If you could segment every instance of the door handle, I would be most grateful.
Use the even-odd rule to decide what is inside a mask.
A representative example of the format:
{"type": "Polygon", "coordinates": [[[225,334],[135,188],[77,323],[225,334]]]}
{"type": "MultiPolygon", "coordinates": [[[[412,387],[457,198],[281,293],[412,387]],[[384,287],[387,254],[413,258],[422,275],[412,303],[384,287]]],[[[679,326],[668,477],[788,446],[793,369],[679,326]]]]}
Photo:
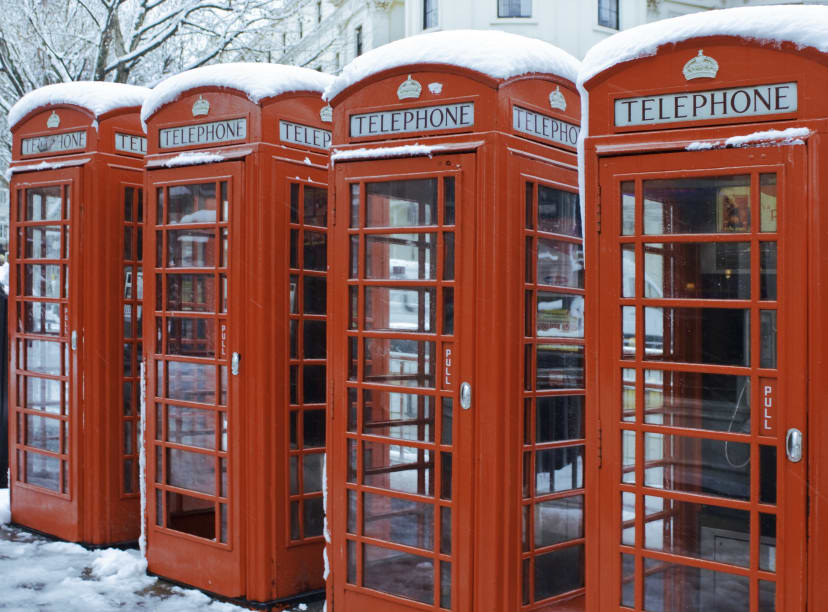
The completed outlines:
{"type": "Polygon", "coordinates": [[[471,401],[472,389],[470,383],[466,382],[463,382],[460,387],[460,404],[462,409],[467,410],[471,407],[471,401]]]}
{"type": "Polygon", "coordinates": [[[233,352],[231,360],[231,371],[232,375],[236,376],[239,374],[240,362],[240,354],[237,352],[233,352]]]}
{"type": "Polygon", "coordinates": [[[803,435],[801,431],[796,428],[790,428],[787,433],[786,438],[786,453],[789,460],[794,463],[801,461],[802,457],[803,435]]]}

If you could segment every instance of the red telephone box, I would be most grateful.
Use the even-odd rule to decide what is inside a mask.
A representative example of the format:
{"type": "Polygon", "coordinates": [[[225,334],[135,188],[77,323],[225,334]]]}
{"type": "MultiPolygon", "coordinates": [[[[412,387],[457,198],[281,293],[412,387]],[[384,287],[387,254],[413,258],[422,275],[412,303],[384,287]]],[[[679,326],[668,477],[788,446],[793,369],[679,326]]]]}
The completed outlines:
{"type": "Polygon", "coordinates": [[[143,156],[147,147],[137,113],[149,89],[112,83],[70,83],[45,87],[24,96],[12,109],[9,121],[13,135],[10,194],[10,289],[9,306],[10,362],[9,378],[12,520],[17,524],[67,540],[96,546],[137,541],[140,532],[138,432],[139,418],[139,365],[141,353],[141,272],[143,212],[143,156]]]}
{"type": "Polygon", "coordinates": [[[587,327],[589,436],[596,440],[597,461],[589,462],[588,576],[589,610],[819,610],[828,595],[824,490],[828,457],[817,432],[826,430],[824,367],[828,340],[824,313],[828,225],[820,209],[827,190],[821,178],[828,112],[824,93],[828,56],[814,49],[822,37],[808,38],[810,31],[828,26],[825,7],[774,7],[717,11],[636,28],[596,46],[585,58],[582,77],[588,97],[589,135],[585,142],[587,278],[587,327]],[[650,54],[635,60],[641,47],[650,54]]]}
{"type": "Polygon", "coordinates": [[[583,265],[576,154],[580,106],[573,84],[579,62],[549,44],[505,33],[449,31],[403,39],[358,57],[326,93],[334,108],[334,131],[329,352],[332,393],[330,414],[328,519],[332,537],[328,608],[339,611],[572,609],[582,606],[584,589],[583,265]]]}
{"type": "Polygon", "coordinates": [[[323,464],[325,451],[327,218],[328,110],[319,96],[332,77],[308,69],[264,64],[231,64],[201,68],[172,77],[154,88],[142,111],[149,139],[146,180],[149,208],[146,248],[148,254],[145,333],[147,340],[147,558],[151,572],[225,596],[273,604],[323,587],[323,464]]]}

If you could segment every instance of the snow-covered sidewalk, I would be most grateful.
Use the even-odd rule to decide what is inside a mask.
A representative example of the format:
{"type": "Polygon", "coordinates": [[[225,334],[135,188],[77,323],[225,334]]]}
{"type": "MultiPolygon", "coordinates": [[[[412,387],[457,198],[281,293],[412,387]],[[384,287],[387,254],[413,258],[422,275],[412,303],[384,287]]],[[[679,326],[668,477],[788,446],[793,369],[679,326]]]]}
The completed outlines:
{"type": "MultiPolygon", "coordinates": [[[[180,612],[189,611],[227,612],[244,610],[237,606],[214,600],[197,590],[180,588],[146,574],[146,562],[137,550],[106,549],[90,551],[76,544],[52,541],[16,528],[8,524],[10,518],[8,489],[0,489],[0,610],[59,610],[63,612],[81,612],[110,611],[114,609],[180,612]]],[[[301,606],[295,610],[311,610],[310,606],[301,606]]]]}

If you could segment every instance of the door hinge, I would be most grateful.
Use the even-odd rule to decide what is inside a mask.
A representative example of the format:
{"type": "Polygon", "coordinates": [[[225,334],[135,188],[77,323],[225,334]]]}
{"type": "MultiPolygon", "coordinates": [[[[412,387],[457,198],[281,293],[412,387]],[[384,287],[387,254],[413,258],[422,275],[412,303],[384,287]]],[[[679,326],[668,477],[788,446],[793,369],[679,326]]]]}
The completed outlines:
{"type": "Polygon", "coordinates": [[[600,470],[602,467],[603,451],[602,428],[599,421],[598,427],[597,444],[597,465],[600,470]]]}
{"type": "Polygon", "coordinates": [[[602,192],[600,184],[597,188],[596,209],[596,232],[601,234],[602,208],[602,192]]]}

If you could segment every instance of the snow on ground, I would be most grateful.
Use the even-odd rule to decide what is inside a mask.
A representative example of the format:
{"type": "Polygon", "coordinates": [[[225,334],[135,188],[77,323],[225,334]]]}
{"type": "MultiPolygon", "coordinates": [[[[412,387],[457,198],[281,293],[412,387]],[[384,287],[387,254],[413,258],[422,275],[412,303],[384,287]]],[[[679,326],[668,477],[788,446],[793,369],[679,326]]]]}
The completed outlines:
{"type": "Polygon", "coordinates": [[[351,85],[372,75],[388,69],[420,63],[431,63],[464,67],[498,79],[505,79],[529,73],[553,74],[575,82],[580,68],[580,62],[572,55],[544,41],[496,30],[446,30],[408,37],[381,46],[355,58],[325,91],[323,98],[330,101],[351,85]]]}
{"type": "MultiPolygon", "coordinates": [[[[50,540],[9,525],[9,489],[0,489],[0,610],[11,610],[23,612],[31,610],[59,610],[63,612],[84,612],[109,611],[115,609],[161,612],[229,612],[245,610],[237,606],[212,599],[198,590],[181,588],[146,574],[146,561],[137,550],[104,549],[100,550],[88,550],[77,544],[50,540]]],[[[301,605],[293,610],[320,610],[321,604],[301,605]]]]}
{"type": "Polygon", "coordinates": [[[752,6],[700,12],[642,25],[622,31],[596,44],[587,52],[578,78],[580,83],[585,83],[598,74],[617,64],[639,58],[654,55],[660,46],[699,37],[721,35],[734,36],[771,44],[790,42],[800,48],[811,47],[823,52],[828,51],[828,38],[825,34],[828,27],[828,7],[822,6],[752,6]]]}
{"type": "Polygon", "coordinates": [[[79,106],[88,110],[97,118],[106,113],[121,108],[140,107],[150,92],[149,88],[110,82],[76,81],[78,82],[59,83],[42,87],[26,94],[10,109],[8,117],[9,128],[13,128],[17,123],[33,111],[41,107],[52,105],[67,104],[79,106]]]}
{"type": "Polygon", "coordinates": [[[187,91],[201,87],[213,87],[233,89],[243,92],[254,104],[266,98],[292,92],[307,91],[321,92],[334,80],[331,75],[305,68],[278,64],[256,63],[228,63],[204,66],[169,77],[154,87],[144,103],[141,113],[141,118],[144,123],[163,106],[176,100],[187,91]]]}

